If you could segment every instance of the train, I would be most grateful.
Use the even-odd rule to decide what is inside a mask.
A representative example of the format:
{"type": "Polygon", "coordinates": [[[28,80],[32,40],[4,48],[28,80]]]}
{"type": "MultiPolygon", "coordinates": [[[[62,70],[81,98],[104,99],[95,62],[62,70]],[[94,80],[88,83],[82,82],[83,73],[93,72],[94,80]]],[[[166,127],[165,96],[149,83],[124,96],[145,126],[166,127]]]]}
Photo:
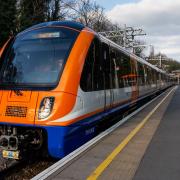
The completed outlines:
{"type": "Polygon", "coordinates": [[[47,155],[54,158],[62,158],[97,135],[102,126],[125,112],[130,108],[140,104],[146,99],[173,85],[172,78],[167,73],[144,60],[129,52],[120,46],[89,28],[79,23],[70,21],[53,21],[38,24],[29,28],[9,39],[0,52],[0,147],[3,158],[10,158],[18,160],[39,151],[43,155],[47,155]]]}

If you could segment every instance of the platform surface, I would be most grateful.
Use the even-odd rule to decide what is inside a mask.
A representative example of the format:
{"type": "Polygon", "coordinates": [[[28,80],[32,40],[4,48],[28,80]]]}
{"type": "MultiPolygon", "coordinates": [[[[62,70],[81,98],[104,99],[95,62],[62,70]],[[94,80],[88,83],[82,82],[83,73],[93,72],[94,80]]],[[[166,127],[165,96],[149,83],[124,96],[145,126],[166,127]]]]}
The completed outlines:
{"type": "Polygon", "coordinates": [[[180,88],[178,88],[175,93],[167,109],[157,130],[153,137],[153,138],[145,154],[135,175],[133,179],[134,180],[179,180],[180,178],[180,88]]]}
{"type": "Polygon", "coordinates": [[[176,89],[171,88],[140,112],[123,125],[116,129],[116,130],[85,152],[80,156],[68,164],[63,168],[50,175],[47,179],[64,180],[83,180],[89,178],[89,179],[116,180],[180,180],[180,87],[176,89]],[[112,161],[98,176],[92,177],[93,173],[95,174],[98,167],[103,164],[104,160],[116,149],[118,145],[122,143],[127,136],[145,119],[158,103],[162,101],[166,96],[166,98],[154,113],[153,112],[145,124],[112,161]]]}

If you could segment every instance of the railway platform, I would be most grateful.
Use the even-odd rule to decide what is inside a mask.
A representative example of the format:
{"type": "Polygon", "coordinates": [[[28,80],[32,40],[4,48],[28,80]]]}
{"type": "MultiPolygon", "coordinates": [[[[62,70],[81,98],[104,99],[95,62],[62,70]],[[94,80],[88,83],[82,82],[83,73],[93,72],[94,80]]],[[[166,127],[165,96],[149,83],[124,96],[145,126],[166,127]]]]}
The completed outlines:
{"type": "Polygon", "coordinates": [[[97,141],[86,149],[77,150],[76,153],[80,152],[77,156],[73,153],[64,159],[64,158],[55,164],[33,178],[33,180],[41,179],[66,180],[82,180],[86,179],[91,180],[97,179],[104,180],[167,180],[176,180],[180,179],[180,168],[179,164],[180,160],[180,87],[171,87],[147,105],[143,106],[140,110],[138,110],[131,116],[124,121],[123,125],[119,126],[107,135],[100,138],[102,140],[97,141]]]}

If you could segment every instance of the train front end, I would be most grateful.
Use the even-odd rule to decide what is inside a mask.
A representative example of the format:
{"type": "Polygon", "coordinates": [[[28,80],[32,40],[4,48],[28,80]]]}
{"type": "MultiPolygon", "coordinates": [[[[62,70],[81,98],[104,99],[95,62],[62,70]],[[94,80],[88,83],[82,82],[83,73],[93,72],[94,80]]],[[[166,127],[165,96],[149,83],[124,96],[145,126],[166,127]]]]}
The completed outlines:
{"type": "Polygon", "coordinates": [[[31,154],[32,156],[36,152],[46,153],[46,149],[52,157],[59,158],[70,152],[72,148],[68,145],[68,150],[64,150],[64,146],[65,142],[72,129],[66,127],[73,123],[72,118],[66,118],[80,99],[77,95],[81,73],[86,55],[91,42],[94,36],[93,33],[82,25],[70,22],[50,22],[40,24],[24,31],[13,38],[6,44],[1,56],[0,65],[0,149],[2,149],[2,155],[6,158],[21,159],[31,154]]]}

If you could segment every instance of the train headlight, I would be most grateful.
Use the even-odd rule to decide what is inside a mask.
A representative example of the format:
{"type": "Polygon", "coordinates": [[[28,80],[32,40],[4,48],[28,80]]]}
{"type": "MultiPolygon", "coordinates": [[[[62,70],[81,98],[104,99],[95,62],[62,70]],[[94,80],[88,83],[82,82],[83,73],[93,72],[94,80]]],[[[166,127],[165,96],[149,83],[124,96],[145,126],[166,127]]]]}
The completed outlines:
{"type": "Polygon", "coordinates": [[[39,119],[44,119],[48,117],[51,113],[54,103],[55,98],[53,97],[45,97],[41,102],[39,109],[38,116],[39,119]]]}

